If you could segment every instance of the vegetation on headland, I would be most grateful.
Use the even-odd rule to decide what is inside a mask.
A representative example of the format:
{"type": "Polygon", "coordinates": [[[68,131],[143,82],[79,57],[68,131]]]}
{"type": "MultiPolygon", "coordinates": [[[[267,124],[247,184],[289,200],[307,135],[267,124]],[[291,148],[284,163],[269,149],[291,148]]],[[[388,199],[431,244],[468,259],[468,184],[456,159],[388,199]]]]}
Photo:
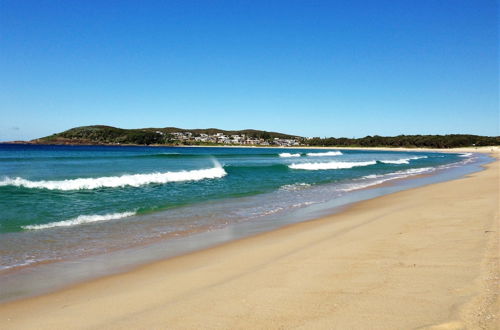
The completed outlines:
{"type": "Polygon", "coordinates": [[[218,145],[222,144],[229,145],[239,145],[243,144],[258,145],[298,145],[303,138],[287,134],[250,129],[230,131],[213,128],[203,129],[184,129],[172,127],[160,128],[124,129],[109,126],[97,125],[95,126],[86,126],[73,128],[66,131],[31,141],[35,143],[60,144],[116,144],[125,145],[129,144],[136,145],[218,145]]]}
{"type": "Polygon", "coordinates": [[[96,144],[145,145],[262,145],[307,146],[344,147],[386,147],[425,148],[450,148],[482,146],[500,146],[500,136],[494,137],[458,134],[444,135],[401,135],[392,137],[374,136],[368,136],[361,138],[306,138],[282,133],[248,129],[231,131],[212,128],[206,129],[184,129],[172,127],[160,128],[125,129],[108,126],[98,125],[94,126],[86,126],[73,128],[66,131],[31,141],[32,143],[49,144],[96,144]]]}
{"type": "Polygon", "coordinates": [[[473,135],[457,134],[451,134],[449,135],[401,135],[392,137],[376,136],[368,136],[361,138],[313,138],[308,140],[307,145],[312,146],[363,147],[394,147],[417,148],[452,148],[482,146],[495,146],[500,145],[500,136],[493,137],[473,135]]]}

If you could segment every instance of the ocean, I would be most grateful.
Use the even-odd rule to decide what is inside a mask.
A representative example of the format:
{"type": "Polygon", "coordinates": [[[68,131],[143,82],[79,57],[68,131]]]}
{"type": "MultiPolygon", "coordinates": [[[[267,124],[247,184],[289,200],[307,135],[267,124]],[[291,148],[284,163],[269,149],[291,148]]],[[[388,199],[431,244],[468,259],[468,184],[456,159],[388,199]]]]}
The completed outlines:
{"type": "MultiPolygon", "coordinates": [[[[177,252],[183,252],[182,239],[206,233],[227,232],[227,228],[252,228],[231,238],[248,235],[273,223],[271,227],[313,218],[334,208],[355,201],[350,197],[376,187],[397,187],[402,190],[409,179],[422,181],[413,185],[430,183],[421,178],[449,179],[449,172],[456,176],[479,169],[479,165],[487,161],[487,156],[471,153],[447,153],[321,149],[173,147],[107,146],[63,146],[0,144],[0,276],[27,267],[84,258],[171,240],[177,242],[177,252]]],[[[377,193],[370,193],[370,197],[393,191],[379,188],[377,193]]]]}

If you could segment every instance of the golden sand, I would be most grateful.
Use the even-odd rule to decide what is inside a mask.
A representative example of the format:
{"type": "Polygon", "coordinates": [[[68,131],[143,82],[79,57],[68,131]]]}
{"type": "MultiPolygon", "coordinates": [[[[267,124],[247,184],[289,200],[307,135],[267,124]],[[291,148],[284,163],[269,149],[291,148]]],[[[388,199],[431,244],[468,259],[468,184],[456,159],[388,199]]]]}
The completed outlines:
{"type": "Polygon", "coordinates": [[[144,266],[123,274],[110,276],[76,285],[58,292],[0,305],[0,328],[13,329],[131,328],[154,329],[249,329],[303,328],[326,329],[404,329],[419,328],[442,329],[497,329],[499,317],[498,291],[499,273],[499,167],[498,160],[482,171],[458,180],[435,184],[392,194],[355,204],[342,213],[298,224],[197,252],[144,266]]]}

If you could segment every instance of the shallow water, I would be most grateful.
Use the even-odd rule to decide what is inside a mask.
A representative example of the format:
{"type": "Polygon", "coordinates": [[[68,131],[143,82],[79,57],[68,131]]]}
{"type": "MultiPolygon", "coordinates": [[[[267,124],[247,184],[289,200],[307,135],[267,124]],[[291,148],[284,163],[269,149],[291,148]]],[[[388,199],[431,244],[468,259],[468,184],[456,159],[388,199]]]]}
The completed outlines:
{"type": "Polygon", "coordinates": [[[285,224],[315,218],[348,203],[411,187],[454,178],[480,169],[479,165],[490,160],[487,156],[475,154],[446,154],[440,153],[333,150],[230,148],[96,147],[0,145],[0,236],[1,268],[0,299],[9,299],[106,273],[118,271],[135,264],[175,255],[281,226],[285,224]],[[43,276],[43,285],[33,283],[42,281],[37,276],[43,276]],[[382,182],[390,185],[378,186],[382,182]]]}

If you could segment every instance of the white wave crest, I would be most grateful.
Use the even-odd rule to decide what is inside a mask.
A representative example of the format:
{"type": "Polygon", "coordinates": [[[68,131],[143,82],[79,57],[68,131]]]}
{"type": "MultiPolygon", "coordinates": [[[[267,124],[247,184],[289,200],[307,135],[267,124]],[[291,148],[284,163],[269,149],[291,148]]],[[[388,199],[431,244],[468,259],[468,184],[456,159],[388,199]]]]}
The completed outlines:
{"type": "Polygon", "coordinates": [[[422,174],[429,173],[435,170],[435,168],[427,167],[423,168],[417,168],[400,171],[395,172],[386,174],[379,174],[381,175],[373,174],[362,177],[362,179],[372,179],[369,181],[350,184],[340,190],[347,192],[362,189],[381,184],[387,181],[402,179],[412,176],[422,174]]]}
{"type": "Polygon", "coordinates": [[[396,177],[399,178],[426,173],[427,173],[431,172],[435,170],[435,168],[429,167],[426,167],[422,168],[415,168],[394,172],[393,172],[386,174],[374,174],[365,176],[362,178],[366,179],[387,178],[385,177],[392,178],[396,177]]]}
{"type": "Polygon", "coordinates": [[[29,188],[33,188],[55,190],[79,190],[103,188],[112,188],[129,186],[136,187],[153,183],[158,183],[162,184],[171,182],[192,181],[198,181],[204,179],[208,179],[221,178],[227,174],[222,167],[217,166],[213,168],[187,171],[157,173],[125,175],[112,177],[86,178],[70,179],[58,181],[31,181],[19,177],[15,178],[6,178],[0,182],[0,186],[13,186],[29,188]]]}
{"type": "Polygon", "coordinates": [[[302,155],[299,153],[294,153],[296,154],[288,153],[281,153],[280,152],[279,157],[287,158],[292,157],[299,157],[302,155]]]}
{"type": "Polygon", "coordinates": [[[280,190],[287,191],[296,191],[305,189],[311,186],[310,184],[306,183],[296,183],[294,184],[290,184],[284,185],[280,187],[280,190]]]}
{"type": "Polygon", "coordinates": [[[362,178],[369,179],[373,179],[381,177],[383,177],[383,175],[372,174],[370,175],[365,176],[362,178]]]}
{"type": "Polygon", "coordinates": [[[429,157],[425,156],[413,156],[415,157],[404,158],[396,160],[380,160],[381,163],[392,164],[409,164],[411,160],[424,159],[429,157]]]}
{"type": "Polygon", "coordinates": [[[473,155],[472,153],[462,153],[464,154],[460,154],[459,157],[469,157],[473,155]]]}
{"type": "Polygon", "coordinates": [[[314,163],[302,163],[292,164],[288,167],[292,169],[315,170],[321,170],[342,169],[347,169],[355,167],[367,166],[376,164],[376,161],[354,162],[338,162],[332,161],[334,162],[314,163]]]}
{"type": "Polygon", "coordinates": [[[407,177],[431,172],[435,170],[435,168],[429,167],[423,168],[416,168],[399,171],[386,174],[374,174],[361,177],[364,179],[381,179],[379,180],[370,182],[370,185],[375,184],[379,184],[390,180],[406,178],[407,177]]]}
{"type": "Polygon", "coordinates": [[[66,227],[84,224],[89,223],[119,219],[135,215],[135,212],[124,212],[122,213],[116,213],[101,215],[81,215],[75,218],[63,221],[47,223],[48,224],[32,225],[22,226],[23,229],[30,230],[35,230],[51,228],[58,227],[66,227]]]}
{"type": "Polygon", "coordinates": [[[410,169],[402,171],[395,172],[396,174],[411,175],[415,175],[424,173],[431,172],[435,170],[435,168],[429,167],[425,167],[423,168],[418,168],[410,169]]]}
{"type": "Polygon", "coordinates": [[[315,152],[307,153],[307,156],[317,157],[332,156],[337,156],[342,155],[342,152],[338,151],[330,151],[326,152],[319,152],[313,153],[315,152]]]}

